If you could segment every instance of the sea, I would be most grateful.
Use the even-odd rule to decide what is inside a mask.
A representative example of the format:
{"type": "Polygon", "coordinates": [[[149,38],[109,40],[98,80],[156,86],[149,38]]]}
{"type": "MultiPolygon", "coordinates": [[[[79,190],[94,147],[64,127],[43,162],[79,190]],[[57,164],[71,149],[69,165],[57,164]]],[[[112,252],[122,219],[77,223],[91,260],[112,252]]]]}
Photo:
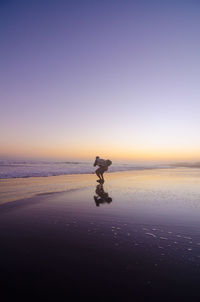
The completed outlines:
{"type": "MultiPolygon", "coordinates": [[[[89,174],[94,173],[96,167],[93,166],[94,161],[55,161],[33,160],[27,160],[5,159],[0,159],[0,179],[11,178],[16,178],[39,177],[44,177],[61,175],[74,174],[89,174]]],[[[109,168],[108,172],[128,171],[133,170],[158,169],[165,168],[171,168],[173,163],[149,162],[127,162],[113,161],[111,166],[109,168]]]]}

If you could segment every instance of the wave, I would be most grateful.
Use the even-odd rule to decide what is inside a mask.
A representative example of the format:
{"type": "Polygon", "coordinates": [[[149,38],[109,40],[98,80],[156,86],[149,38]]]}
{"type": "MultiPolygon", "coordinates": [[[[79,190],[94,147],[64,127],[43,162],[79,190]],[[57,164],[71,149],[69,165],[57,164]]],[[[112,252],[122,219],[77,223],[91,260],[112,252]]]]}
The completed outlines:
{"type": "MultiPolygon", "coordinates": [[[[74,174],[91,174],[97,169],[93,167],[93,162],[69,161],[57,162],[39,161],[35,161],[5,160],[0,160],[0,179],[7,178],[16,178],[39,177],[43,177],[63,175],[74,174]]],[[[113,165],[109,167],[109,172],[114,172],[123,171],[153,169],[164,168],[164,166],[158,165],[147,164],[143,165],[136,163],[128,163],[130,164],[122,163],[113,163],[113,165]]]]}
{"type": "Polygon", "coordinates": [[[14,167],[20,166],[18,167],[24,166],[28,166],[45,165],[63,165],[61,164],[70,165],[76,165],[83,164],[83,162],[70,161],[60,162],[55,162],[37,161],[20,161],[0,160],[0,168],[1,166],[5,167],[16,166],[14,167]]]}
{"type": "Polygon", "coordinates": [[[65,162],[54,162],[57,164],[63,164],[61,163],[66,164],[81,164],[84,162],[72,162],[74,161],[70,162],[72,161],[69,161],[65,162]]]}
{"type": "Polygon", "coordinates": [[[173,163],[172,166],[177,167],[192,168],[200,168],[200,162],[192,162],[194,163],[186,162],[181,162],[177,163],[173,163]]]}
{"type": "MultiPolygon", "coordinates": [[[[25,161],[15,160],[0,160],[0,179],[15,178],[41,177],[56,176],[60,175],[77,174],[92,174],[97,169],[93,166],[93,162],[77,161],[51,161],[35,161],[29,160],[25,161]]],[[[139,171],[140,170],[161,169],[170,168],[179,168],[183,167],[188,168],[200,168],[200,162],[192,163],[171,163],[167,164],[159,163],[142,163],[140,162],[128,163],[117,162],[110,166],[108,172],[130,171],[133,170],[139,171]]]]}

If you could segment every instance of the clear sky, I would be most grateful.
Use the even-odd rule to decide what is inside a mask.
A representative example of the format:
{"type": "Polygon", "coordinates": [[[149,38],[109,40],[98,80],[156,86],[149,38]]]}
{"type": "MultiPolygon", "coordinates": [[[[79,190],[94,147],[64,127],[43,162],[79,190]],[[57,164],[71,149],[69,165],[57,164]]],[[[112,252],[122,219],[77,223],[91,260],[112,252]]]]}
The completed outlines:
{"type": "Polygon", "coordinates": [[[123,1],[114,0],[68,1],[52,0],[19,1],[6,0],[0,2],[0,152],[0,156],[17,156],[71,158],[92,158],[96,155],[122,159],[168,159],[173,160],[200,159],[200,0],[179,0],[157,1],[153,0],[123,1]]]}

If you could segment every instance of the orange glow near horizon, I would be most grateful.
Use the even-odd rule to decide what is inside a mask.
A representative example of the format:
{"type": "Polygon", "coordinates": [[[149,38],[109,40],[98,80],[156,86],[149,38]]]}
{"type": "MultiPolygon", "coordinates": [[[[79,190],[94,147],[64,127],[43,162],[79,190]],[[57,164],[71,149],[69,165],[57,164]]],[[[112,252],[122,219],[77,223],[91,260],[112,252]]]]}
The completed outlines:
{"type": "Polygon", "coordinates": [[[0,155],[10,157],[14,156],[15,157],[45,158],[72,159],[82,159],[89,160],[97,155],[104,158],[110,158],[114,160],[126,160],[149,161],[153,160],[158,161],[173,160],[177,161],[182,160],[200,160],[200,150],[196,150],[172,148],[149,148],[137,148],[127,149],[117,146],[90,146],[71,146],[71,148],[63,145],[52,147],[47,145],[42,147],[34,146],[24,146],[14,148],[14,146],[10,150],[2,149],[0,155]]]}
{"type": "Polygon", "coordinates": [[[175,4],[176,1],[110,1],[96,1],[89,7],[82,0],[78,6],[76,1],[46,1],[50,4],[44,9],[43,1],[32,1],[34,6],[26,4],[30,1],[22,1],[23,5],[16,5],[17,1],[8,1],[10,5],[4,5],[0,11],[2,36],[1,67],[0,153],[1,157],[41,159],[92,160],[97,155],[117,161],[200,161],[200,122],[199,115],[200,109],[199,94],[200,54],[199,50],[200,40],[199,29],[200,25],[199,10],[199,1],[183,1],[184,5],[175,4]]]}

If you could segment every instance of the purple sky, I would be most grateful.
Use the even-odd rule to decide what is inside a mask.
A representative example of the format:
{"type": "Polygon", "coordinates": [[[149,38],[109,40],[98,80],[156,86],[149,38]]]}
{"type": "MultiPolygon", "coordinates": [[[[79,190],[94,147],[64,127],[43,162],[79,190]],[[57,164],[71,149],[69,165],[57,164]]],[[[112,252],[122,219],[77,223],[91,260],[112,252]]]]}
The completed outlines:
{"type": "Polygon", "coordinates": [[[0,8],[0,81],[1,85],[0,94],[1,103],[0,118],[0,155],[81,158],[89,158],[97,154],[119,158],[140,159],[200,159],[200,120],[199,116],[200,108],[200,1],[147,1],[58,1],[21,1],[17,1],[1,1],[0,8]]]}

